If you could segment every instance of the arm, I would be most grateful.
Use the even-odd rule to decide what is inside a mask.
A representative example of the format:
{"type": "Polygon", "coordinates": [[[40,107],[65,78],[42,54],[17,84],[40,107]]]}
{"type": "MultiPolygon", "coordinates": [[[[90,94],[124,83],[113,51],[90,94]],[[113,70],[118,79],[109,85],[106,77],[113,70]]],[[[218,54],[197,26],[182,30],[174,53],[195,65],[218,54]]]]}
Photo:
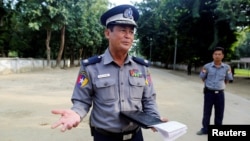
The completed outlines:
{"type": "Polygon", "coordinates": [[[90,95],[83,93],[87,93],[89,92],[91,88],[90,86],[91,86],[89,81],[86,81],[88,77],[87,78],[87,73],[81,68],[78,75],[75,86],[73,94],[71,99],[73,104],[73,108],[69,109],[51,110],[52,113],[57,115],[61,115],[61,118],[51,126],[52,129],[56,128],[60,126],[61,126],[61,131],[64,132],[64,131],[72,129],[73,127],[77,127],[81,120],[87,113],[88,112],[91,105],[92,100],[90,95]]]}
{"type": "Polygon", "coordinates": [[[228,64],[228,68],[226,72],[225,84],[226,84],[231,80],[233,80],[233,76],[232,71],[230,66],[228,64]]]}
{"type": "MultiPolygon", "coordinates": [[[[145,112],[153,115],[159,118],[164,122],[167,122],[168,120],[168,119],[164,117],[160,117],[160,114],[157,108],[156,97],[156,92],[155,92],[153,84],[150,73],[148,73],[149,71],[147,67],[146,72],[147,72],[146,75],[146,82],[147,82],[145,87],[144,90],[143,99],[142,97],[143,111],[145,112]]],[[[153,132],[157,132],[157,130],[156,129],[152,127],[151,129],[153,132]]]]}
{"type": "Polygon", "coordinates": [[[205,65],[201,70],[199,76],[202,80],[204,82],[206,80],[207,74],[207,68],[206,70],[205,65]]]}

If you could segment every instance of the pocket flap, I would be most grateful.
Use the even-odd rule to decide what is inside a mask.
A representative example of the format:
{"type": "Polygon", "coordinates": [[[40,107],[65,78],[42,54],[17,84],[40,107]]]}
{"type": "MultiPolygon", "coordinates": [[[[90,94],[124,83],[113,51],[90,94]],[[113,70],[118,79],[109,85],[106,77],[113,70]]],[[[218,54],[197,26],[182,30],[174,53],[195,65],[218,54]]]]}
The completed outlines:
{"type": "Polygon", "coordinates": [[[108,87],[114,85],[115,85],[115,80],[111,79],[104,79],[106,80],[102,79],[100,81],[99,79],[96,83],[96,87],[99,88],[108,87]]]}

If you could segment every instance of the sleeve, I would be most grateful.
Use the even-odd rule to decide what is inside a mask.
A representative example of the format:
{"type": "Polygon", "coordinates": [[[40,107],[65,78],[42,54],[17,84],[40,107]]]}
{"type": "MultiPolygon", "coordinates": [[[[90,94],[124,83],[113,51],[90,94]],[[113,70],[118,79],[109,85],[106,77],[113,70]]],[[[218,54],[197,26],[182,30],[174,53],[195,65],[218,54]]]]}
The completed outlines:
{"type": "Polygon", "coordinates": [[[231,68],[228,64],[227,67],[226,74],[226,78],[224,78],[228,81],[233,80],[233,76],[231,68]]]}
{"type": "Polygon", "coordinates": [[[73,104],[72,108],[71,109],[78,113],[80,115],[81,119],[85,117],[89,111],[91,106],[92,106],[92,87],[91,80],[89,75],[90,75],[86,69],[85,66],[81,66],[80,70],[79,71],[72,95],[71,100],[73,104]]]}
{"type": "Polygon", "coordinates": [[[156,94],[153,84],[150,72],[149,71],[148,67],[144,67],[145,72],[146,76],[145,77],[145,81],[146,85],[145,86],[143,95],[142,99],[143,111],[147,113],[155,116],[156,117],[160,118],[160,113],[159,115],[158,107],[156,101],[156,94]]]}
{"type": "Polygon", "coordinates": [[[204,82],[207,76],[208,70],[207,65],[204,65],[201,70],[199,76],[204,82]]]}

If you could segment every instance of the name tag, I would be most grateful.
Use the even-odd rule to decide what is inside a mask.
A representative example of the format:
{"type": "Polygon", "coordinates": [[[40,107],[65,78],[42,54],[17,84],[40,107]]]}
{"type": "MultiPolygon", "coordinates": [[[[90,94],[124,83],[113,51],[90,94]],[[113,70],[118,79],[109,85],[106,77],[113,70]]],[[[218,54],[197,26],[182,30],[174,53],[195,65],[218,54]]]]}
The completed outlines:
{"type": "Polygon", "coordinates": [[[123,140],[128,140],[132,138],[132,134],[126,134],[128,135],[123,135],[123,140]]]}
{"type": "Polygon", "coordinates": [[[100,78],[109,77],[111,75],[109,74],[101,74],[96,77],[100,78]]]}

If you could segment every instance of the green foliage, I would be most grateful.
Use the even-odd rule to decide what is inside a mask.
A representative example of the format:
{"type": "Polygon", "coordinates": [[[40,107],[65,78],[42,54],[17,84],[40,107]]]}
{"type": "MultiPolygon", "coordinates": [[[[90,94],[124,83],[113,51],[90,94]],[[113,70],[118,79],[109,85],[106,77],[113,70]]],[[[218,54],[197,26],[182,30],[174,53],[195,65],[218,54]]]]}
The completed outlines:
{"type": "Polygon", "coordinates": [[[32,29],[39,30],[40,26],[38,22],[32,22],[34,23],[29,23],[28,26],[32,29]]]}
{"type": "Polygon", "coordinates": [[[249,57],[250,55],[250,35],[249,28],[245,28],[247,29],[241,30],[236,32],[235,34],[237,38],[237,41],[232,44],[232,48],[235,54],[234,53],[235,57],[233,58],[238,59],[241,57],[249,57]]]}
{"type": "Polygon", "coordinates": [[[249,77],[250,75],[250,69],[235,69],[235,74],[236,76],[249,77]]]}
{"type": "Polygon", "coordinates": [[[246,0],[220,0],[216,9],[215,12],[219,18],[217,19],[220,20],[227,20],[230,22],[230,26],[232,29],[236,29],[239,26],[249,26],[250,16],[249,18],[250,6],[250,1],[246,0]]]}
{"type": "MultiPolygon", "coordinates": [[[[249,21],[250,13],[249,9],[250,1],[242,0],[144,0],[136,5],[140,12],[140,17],[138,23],[139,26],[136,33],[136,39],[138,41],[132,51],[154,61],[158,61],[167,64],[172,64],[174,59],[174,50],[177,45],[177,63],[184,63],[191,62],[198,66],[211,60],[211,49],[216,46],[221,46],[225,48],[226,52],[226,56],[225,60],[229,61],[233,58],[238,58],[242,56],[249,56],[249,44],[250,40],[249,29],[249,21]]],[[[51,40],[50,44],[51,50],[51,57],[55,58],[59,53],[61,37],[61,29],[65,24],[65,45],[64,56],[67,58],[85,58],[97,54],[101,54],[108,44],[103,34],[104,27],[100,26],[99,18],[106,9],[112,5],[106,0],[75,0],[71,1],[67,0],[20,0],[13,4],[13,1],[6,1],[5,5],[0,8],[0,16],[1,20],[0,33],[0,47],[1,53],[18,52],[18,56],[29,57],[46,57],[46,51],[45,42],[51,30],[51,40]]]]}
{"type": "Polygon", "coordinates": [[[141,15],[139,22],[138,35],[140,42],[141,53],[149,59],[150,53],[150,47],[153,46],[152,55],[152,60],[162,62],[166,64],[172,64],[174,57],[174,49],[177,45],[177,63],[186,63],[191,61],[193,63],[197,66],[202,65],[207,62],[211,61],[211,52],[214,47],[221,46],[225,48],[226,55],[225,56],[225,61],[230,61],[231,58],[235,58],[236,46],[232,46],[236,40],[236,27],[239,25],[249,26],[249,9],[250,1],[241,0],[237,1],[233,0],[207,0],[203,1],[197,0],[163,0],[159,1],[153,0],[144,0],[143,2],[137,5],[140,9],[141,15]]]}
{"type": "Polygon", "coordinates": [[[8,54],[9,57],[18,57],[18,53],[14,51],[10,51],[8,54]]]}
{"type": "Polygon", "coordinates": [[[231,49],[234,53],[233,52],[232,59],[237,58],[250,56],[249,39],[249,31],[250,11],[250,1],[242,0],[236,0],[238,1],[232,0],[221,0],[216,9],[215,12],[220,18],[217,19],[220,20],[226,20],[229,22],[230,28],[234,30],[235,32],[235,36],[237,37],[237,41],[236,41],[231,45],[231,49]]]}
{"type": "Polygon", "coordinates": [[[245,35],[243,39],[244,39],[239,45],[238,50],[237,50],[241,57],[250,57],[250,32],[248,31],[249,32],[245,32],[245,35]]]}
{"type": "Polygon", "coordinates": [[[6,1],[5,8],[7,12],[3,13],[1,11],[1,20],[2,18],[2,14],[7,14],[5,16],[8,21],[4,21],[4,26],[0,28],[4,31],[0,33],[0,49],[10,51],[18,51],[20,56],[29,56],[34,55],[39,57],[43,56],[46,51],[45,42],[48,36],[47,31],[52,31],[50,44],[52,53],[52,57],[56,56],[59,49],[60,37],[61,35],[60,30],[62,26],[66,25],[65,44],[67,51],[66,55],[72,56],[79,55],[79,50],[84,50],[85,54],[90,56],[91,54],[102,53],[105,48],[101,48],[102,44],[107,44],[102,33],[104,28],[100,25],[99,20],[100,15],[108,8],[108,0],[76,0],[72,1],[64,0],[20,0],[14,4],[10,1],[6,1]]]}

